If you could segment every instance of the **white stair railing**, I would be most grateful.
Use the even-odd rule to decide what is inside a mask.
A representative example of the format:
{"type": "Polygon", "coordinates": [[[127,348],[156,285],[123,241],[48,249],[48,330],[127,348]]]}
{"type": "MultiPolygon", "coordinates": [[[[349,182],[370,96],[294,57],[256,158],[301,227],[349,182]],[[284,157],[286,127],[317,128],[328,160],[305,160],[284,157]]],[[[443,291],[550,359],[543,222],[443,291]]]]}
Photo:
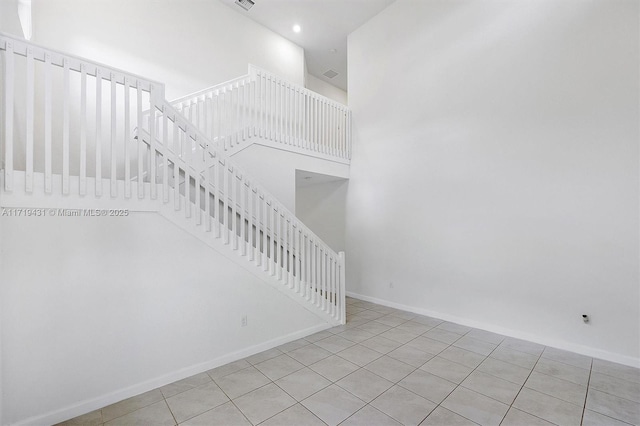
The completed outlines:
{"type": "MultiPolygon", "coordinates": [[[[0,33],[2,105],[2,140],[3,200],[10,203],[12,194],[29,195],[53,194],[94,199],[136,199],[154,201],[159,208],[170,203],[204,236],[239,254],[308,306],[334,323],[345,323],[345,294],[344,253],[335,253],[278,201],[237,165],[200,130],[164,99],[164,85],[95,62],[61,53],[0,33]],[[130,137],[134,128],[145,129],[135,138],[130,137]]],[[[52,198],[38,196],[38,203],[52,198]]],[[[60,205],[60,198],[50,202],[60,205]]]]}
{"type": "Polygon", "coordinates": [[[345,106],[298,85],[289,82],[269,72],[250,65],[248,74],[225,83],[211,87],[172,101],[173,106],[191,120],[194,125],[212,140],[217,142],[227,151],[244,144],[251,138],[259,138],[280,144],[284,148],[289,147],[332,158],[349,161],[351,154],[350,110],[345,106]]]}

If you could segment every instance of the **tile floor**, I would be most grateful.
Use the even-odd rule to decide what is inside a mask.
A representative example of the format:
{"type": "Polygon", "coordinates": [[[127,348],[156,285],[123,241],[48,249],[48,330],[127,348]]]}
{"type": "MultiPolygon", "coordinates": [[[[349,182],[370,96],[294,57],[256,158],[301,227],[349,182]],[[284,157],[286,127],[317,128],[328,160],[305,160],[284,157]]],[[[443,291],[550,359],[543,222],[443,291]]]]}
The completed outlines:
{"type": "Polygon", "coordinates": [[[348,320],[346,325],[333,328],[165,386],[103,408],[64,423],[68,425],[305,425],[503,425],[640,425],[640,370],[572,353],[354,299],[348,298],[348,320]]]}

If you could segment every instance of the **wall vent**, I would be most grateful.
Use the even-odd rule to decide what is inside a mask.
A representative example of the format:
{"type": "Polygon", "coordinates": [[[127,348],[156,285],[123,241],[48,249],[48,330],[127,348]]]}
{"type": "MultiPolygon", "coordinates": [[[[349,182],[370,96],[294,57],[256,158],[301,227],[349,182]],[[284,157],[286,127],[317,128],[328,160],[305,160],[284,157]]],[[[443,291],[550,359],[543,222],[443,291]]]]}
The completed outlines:
{"type": "Polygon", "coordinates": [[[330,69],[323,74],[323,75],[328,78],[331,79],[337,76],[338,74],[339,73],[334,70],[330,69]]]}
{"type": "Polygon", "coordinates": [[[254,6],[255,2],[252,0],[236,0],[235,3],[236,4],[243,8],[244,10],[248,11],[254,6]]]}

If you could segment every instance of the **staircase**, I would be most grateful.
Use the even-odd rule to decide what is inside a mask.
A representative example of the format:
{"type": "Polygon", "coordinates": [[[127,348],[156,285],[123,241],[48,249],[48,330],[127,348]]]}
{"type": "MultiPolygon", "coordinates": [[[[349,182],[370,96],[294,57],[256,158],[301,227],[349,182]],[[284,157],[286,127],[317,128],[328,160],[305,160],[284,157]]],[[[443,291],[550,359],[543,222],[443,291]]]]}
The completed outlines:
{"type": "Polygon", "coordinates": [[[230,156],[254,142],[348,164],[350,153],[349,123],[350,114],[347,108],[307,90],[284,81],[265,71],[251,66],[247,75],[172,102],[165,100],[163,84],[81,58],[61,53],[0,33],[2,104],[0,198],[3,207],[26,207],[44,214],[60,214],[61,209],[78,209],[79,214],[113,215],[124,209],[155,211],[252,272],[331,324],[343,324],[345,320],[345,256],[332,250],[244,170],[236,165],[230,156]]]}

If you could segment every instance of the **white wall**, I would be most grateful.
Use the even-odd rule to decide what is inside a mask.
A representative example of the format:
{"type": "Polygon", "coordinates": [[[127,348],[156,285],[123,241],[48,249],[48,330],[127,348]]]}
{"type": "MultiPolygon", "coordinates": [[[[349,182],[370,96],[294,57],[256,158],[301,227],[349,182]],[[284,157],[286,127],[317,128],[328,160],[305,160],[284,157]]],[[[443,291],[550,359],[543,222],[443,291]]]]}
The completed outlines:
{"type": "Polygon", "coordinates": [[[632,364],[640,364],[639,189],[638,2],[625,0],[545,1],[399,0],[349,36],[349,103],[353,111],[355,143],[347,203],[347,290],[461,320],[469,323],[632,364]],[[582,324],[582,313],[591,315],[591,324],[582,324]]]}
{"type": "Polygon", "coordinates": [[[2,0],[0,3],[0,31],[9,34],[21,37],[25,37],[24,36],[20,23],[18,15],[18,0],[2,0]]]}
{"type": "Polygon", "coordinates": [[[300,85],[304,84],[304,54],[303,49],[216,0],[33,0],[33,41],[47,47],[95,60],[166,84],[168,98],[172,99],[246,74],[248,63],[264,68],[300,85]]]}
{"type": "Polygon", "coordinates": [[[232,156],[233,161],[237,164],[289,209],[292,213],[296,213],[296,170],[306,170],[312,172],[344,178],[349,178],[349,166],[344,164],[278,149],[260,145],[256,143],[232,156]]]}
{"type": "Polygon", "coordinates": [[[3,271],[0,293],[2,332],[2,378],[4,415],[0,424],[9,424],[31,418],[34,424],[54,423],[217,365],[237,351],[243,351],[323,325],[321,320],[298,304],[155,213],[134,213],[128,218],[34,217],[1,217],[0,222],[0,249],[3,271]],[[242,314],[248,314],[248,327],[240,327],[242,314]]]}
{"type": "Polygon", "coordinates": [[[341,180],[308,185],[300,184],[300,179],[296,179],[296,216],[328,245],[332,249],[337,252],[345,250],[345,211],[348,180],[341,180]]]}
{"type": "Polygon", "coordinates": [[[344,105],[348,105],[348,96],[347,92],[314,76],[310,74],[306,74],[305,84],[307,89],[314,91],[326,97],[334,100],[344,105]]]}

